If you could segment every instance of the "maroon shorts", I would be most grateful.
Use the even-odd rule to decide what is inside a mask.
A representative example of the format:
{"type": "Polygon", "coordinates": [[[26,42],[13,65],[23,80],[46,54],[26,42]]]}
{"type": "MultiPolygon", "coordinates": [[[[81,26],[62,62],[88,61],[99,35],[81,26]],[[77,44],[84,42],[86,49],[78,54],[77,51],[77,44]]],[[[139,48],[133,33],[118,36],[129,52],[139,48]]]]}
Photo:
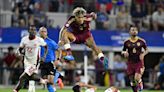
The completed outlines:
{"type": "Polygon", "coordinates": [[[130,75],[134,75],[136,73],[142,74],[144,72],[142,70],[144,69],[144,65],[143,61],[140,61],[136,63],[133,63],[129,61],[127,63],[127,74],[130,75]]]}
{"type": "Polygon", "coordinates": [[[73,33],[76,38],[77,39],[73,42],[77,44],[85,43],[88,38],[92,36],[90,32],[91,31],[85,31],[85,32],[78,34],[73,33]]]}

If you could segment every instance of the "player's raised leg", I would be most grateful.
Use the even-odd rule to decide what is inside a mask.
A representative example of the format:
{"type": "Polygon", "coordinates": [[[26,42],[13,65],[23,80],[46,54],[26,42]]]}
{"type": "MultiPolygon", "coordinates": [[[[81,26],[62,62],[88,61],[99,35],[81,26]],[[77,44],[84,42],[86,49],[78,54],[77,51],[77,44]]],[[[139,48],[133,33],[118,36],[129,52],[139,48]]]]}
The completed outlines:
{"type": "Polygon", "coordinates": [[[95,52],[99,59],[99,60],[103,62],[105,69],[109,68],[108,67],[108,62],[107,58],[105,58],[103,53],[102,53],[101,49],[97,47],[94,40],[92,36],[91,35],[88,39],[87,37],[85,44],[95,52]]]}
{"type": "Polygon", "coordinates": [[[66,31],[62,31],[64,32],[62,37],[59,42],[59,46],[64,46],[64,48],[67,52],[67,56],[64,57],[65,59],[70,60],[74,60],[74,57],[72,56],[71,47],[70,43],[75,41],[76,39],[76,38],[72,33],[67,31],[67,29],[61,29],[66,31]]]}

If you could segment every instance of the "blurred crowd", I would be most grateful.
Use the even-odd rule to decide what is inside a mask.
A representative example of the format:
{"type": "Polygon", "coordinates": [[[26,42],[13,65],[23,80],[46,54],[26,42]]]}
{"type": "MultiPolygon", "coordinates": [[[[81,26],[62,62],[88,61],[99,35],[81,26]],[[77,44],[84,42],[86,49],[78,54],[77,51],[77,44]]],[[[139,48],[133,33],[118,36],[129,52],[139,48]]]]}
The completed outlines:
{"type": "Polygon", "coordinates": [[[12,20],[12,26],[17,27],[25,27],[29,25],[35,24],[37,27],[44,26],[51,27],[51,20],[48,20],[46,13],[47,12],[55,12],[66,13],[71,14],[72,10],[76,7],[78,6],[83,7],[87,10],[88,13],[92,12],[96,12],[97,14],[97,18],[95,22],[96,29],[104,30],[108,30],[115,29],[124,31],[128,28],[130,24],[134,24],[138,26],[139,27],[141,31],[152,31],[150,30],[157,31],[164,31],[164,1],[162,0],[12,0],[12,9],[13,13],[12,20]]]}

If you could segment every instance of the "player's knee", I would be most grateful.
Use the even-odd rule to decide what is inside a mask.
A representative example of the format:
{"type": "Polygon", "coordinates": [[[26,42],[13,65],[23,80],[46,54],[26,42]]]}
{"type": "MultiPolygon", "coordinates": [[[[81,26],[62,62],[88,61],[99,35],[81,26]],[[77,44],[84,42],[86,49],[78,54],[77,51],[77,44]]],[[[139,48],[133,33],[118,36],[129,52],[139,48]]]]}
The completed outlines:
{"type": "Polygon", "coordinates": [[[141,79],[141,75],[139,74],[136,76],[135,77],[136,82],[139,82],[141,79]]]}
{"type": "Polygon", "coordinates": [[[74,42],[76,39],[76,37],[74,36],[70,36],[69,38],[70,42],[74,42]]]}
{"type": "Polygon", "coordinates": [[[61,39],[58,43],[59,46],[63,46],[64,45],[64,41],[62,40],[61,39]]]}

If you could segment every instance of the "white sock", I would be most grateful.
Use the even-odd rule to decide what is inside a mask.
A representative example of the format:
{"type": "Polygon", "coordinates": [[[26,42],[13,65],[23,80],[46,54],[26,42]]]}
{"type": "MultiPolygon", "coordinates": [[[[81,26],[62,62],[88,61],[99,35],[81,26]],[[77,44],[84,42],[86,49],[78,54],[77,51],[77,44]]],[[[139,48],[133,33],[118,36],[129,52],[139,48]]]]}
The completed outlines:
{"type": "Polygon", "coordinates": [[[71,48],[70,44],[68,43],[64,45],[64,49],[66,49],[66,50],[71,48]]]}
{"type": "Polygon", "coordinates": [[[29,83],[29,85],[28,92],[35,92],[35,81],[34,80],[30,80],[29,83]]]}
{"type": "Polygon", "coordinates": [[[101,57],[104,57],[104,54],[103,53],[99,53],[98,56],[99,60],[101,57]]]}

